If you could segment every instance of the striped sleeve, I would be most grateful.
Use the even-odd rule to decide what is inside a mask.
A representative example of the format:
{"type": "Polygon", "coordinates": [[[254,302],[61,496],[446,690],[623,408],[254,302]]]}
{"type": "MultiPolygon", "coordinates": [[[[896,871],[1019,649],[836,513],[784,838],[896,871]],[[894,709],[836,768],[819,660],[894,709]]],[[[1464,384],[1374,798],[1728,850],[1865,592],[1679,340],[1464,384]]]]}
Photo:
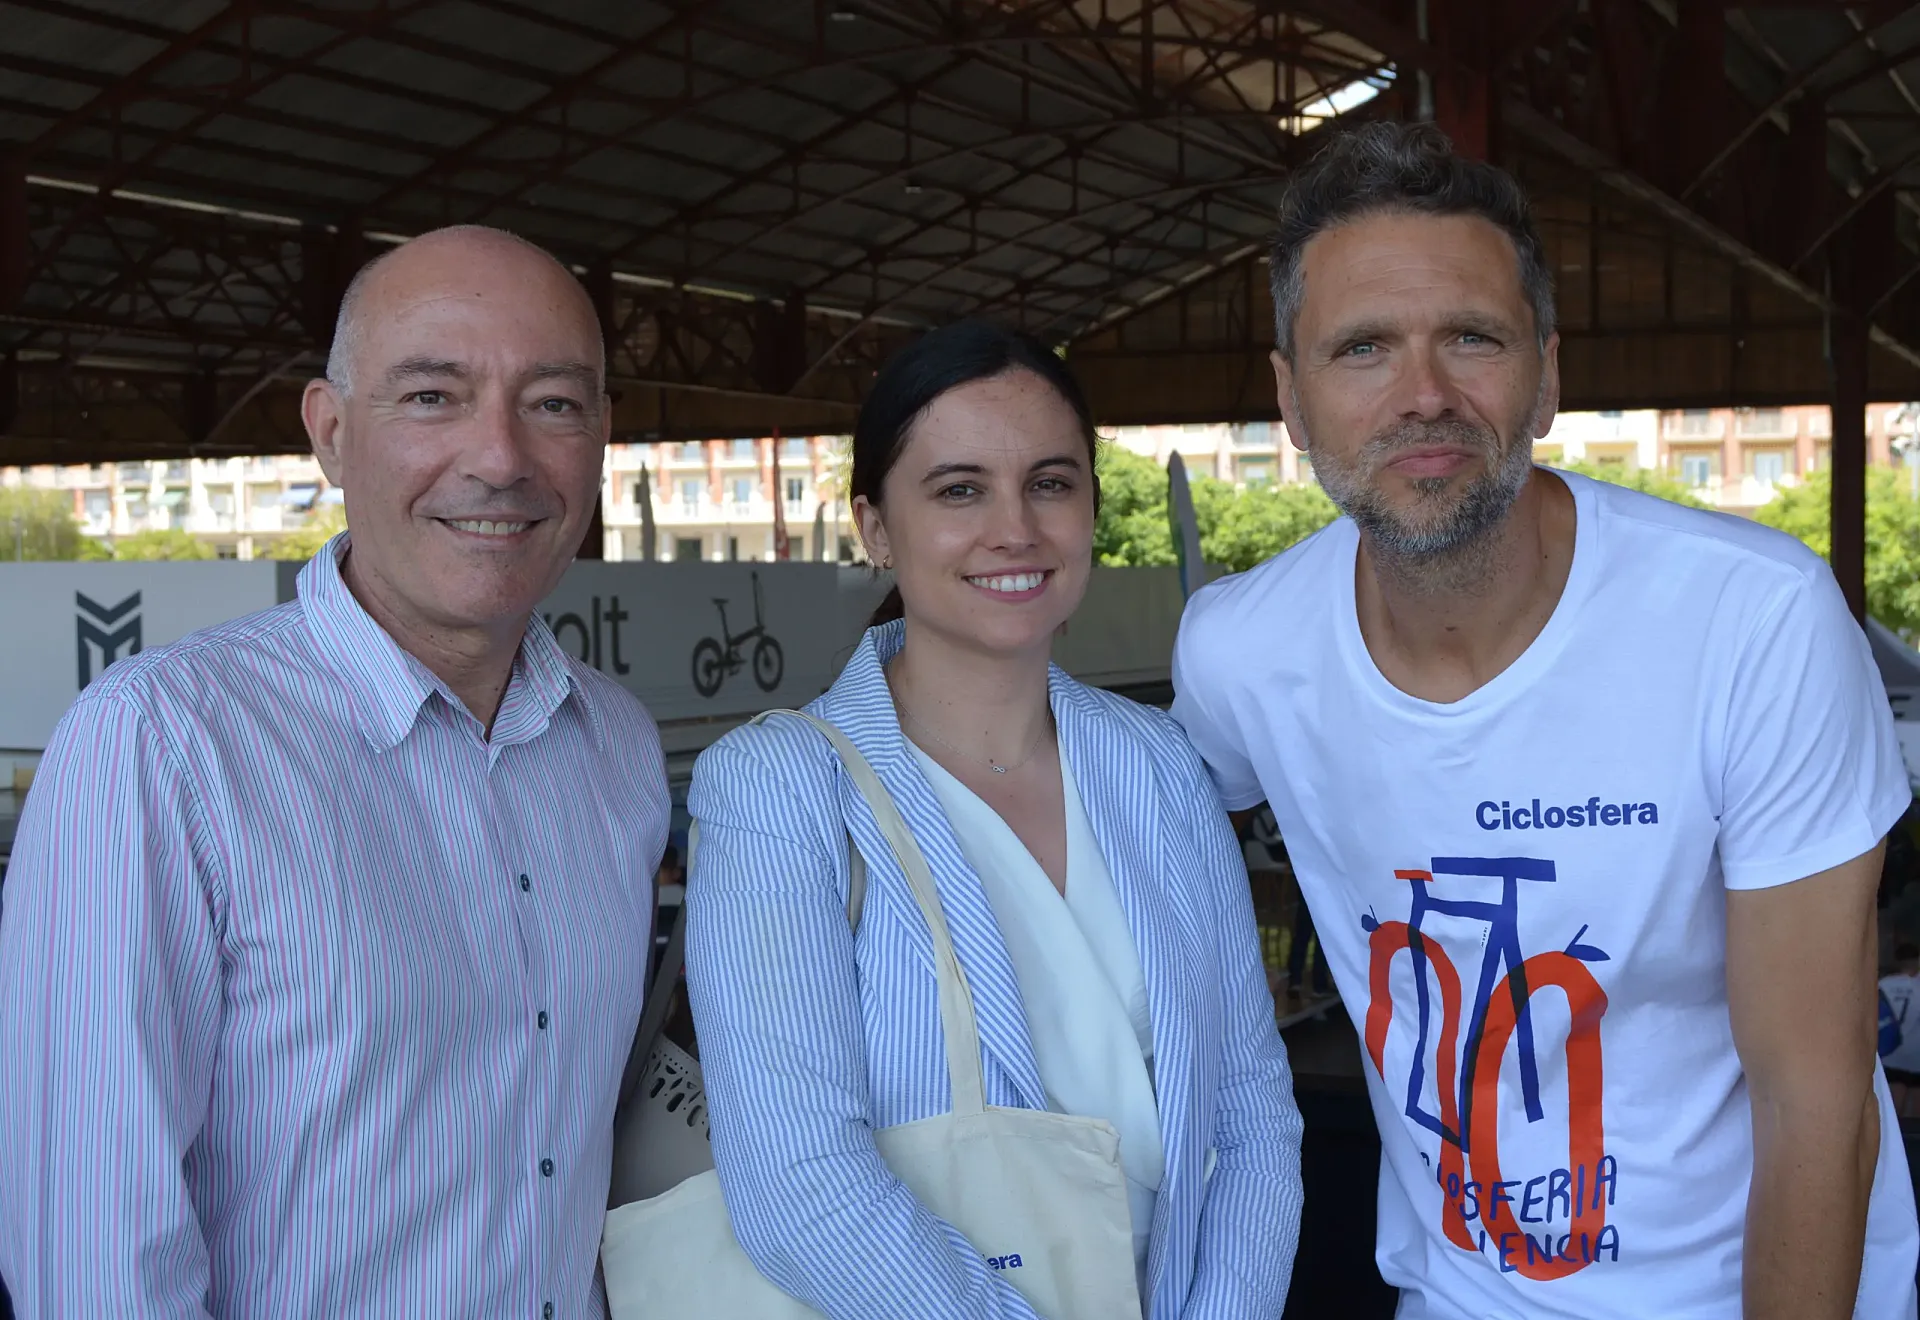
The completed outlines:
{"type": "Polygon", "coordinates": [[[0,913],[0,1168],[0,1262],[20,1315],[184,1317],[207,1314],[209,1255],[182,1170],[207,1113],[221,1013],[220,961],[213,908],[209,835],[184,775],[146,719],[117,698],[82,699],[62,721],[41,765],[20,826],[0,913]]]}
{"type": "Polygon", "coordinates": [[[1189,1320],[1271,1320],[1283,1311],[1299,1236],[1303,1199],[1300,1159],[1303,1126],[1262,957],[1244,859],[1222,805],[1197,754],[1183,746],[1187,783],[1183,798],[1192,805],[1193,832],[1216,893],[1218,964],[1223,981],[1224,1033],[1215,1136],[1217,1163],[1202,1208],[1194,1283],[1183,1315],[1189,1320]]]}
{"type": "Polygon", "coordinates": [[[701,832],[687,899],[687,976],[708,1100],[713,1150],[722,1190],[739,1244],[768,1279],[834,1320],[894,1320],[907,1297],[917,1320],[1038,1320],[1016,1290],[994,1275],[956,1229],[930,1214],[888,1170],[873,1143],[866,1054],[853,941],[844,910],[844,887],[829,848],[845,845],[831,778],[813,733],[768,727],[740,731],[701,754],[688,804],[701,832]]]}

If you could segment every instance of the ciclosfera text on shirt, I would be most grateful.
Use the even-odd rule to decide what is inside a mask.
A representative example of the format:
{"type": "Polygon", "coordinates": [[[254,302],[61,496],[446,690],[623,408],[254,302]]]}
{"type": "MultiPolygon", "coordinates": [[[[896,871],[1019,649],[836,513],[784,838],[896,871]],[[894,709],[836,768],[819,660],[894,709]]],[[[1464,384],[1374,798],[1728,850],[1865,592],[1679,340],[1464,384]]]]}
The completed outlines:
{"type": "Polygon", "coordinates": [[[1644,825],[1659,824],[1658,804],[1652,802],[1604,801],[1596,795],[1581,803],[1543,808],[1538,797],[1517,807],[1507,800],[1479,802],[1475,812],[1476,822],[1482,830],[1512,830],[1578,828],[1595,826],[1644,825]]]}

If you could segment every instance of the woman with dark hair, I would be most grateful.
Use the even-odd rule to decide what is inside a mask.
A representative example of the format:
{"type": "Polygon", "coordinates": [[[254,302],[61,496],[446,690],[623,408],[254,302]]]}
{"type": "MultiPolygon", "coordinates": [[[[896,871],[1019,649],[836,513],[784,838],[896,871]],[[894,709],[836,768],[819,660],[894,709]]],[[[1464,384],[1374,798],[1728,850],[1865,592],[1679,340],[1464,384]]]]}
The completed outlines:
{"type": "MultiPolygon", "coordinates": [[[[861,539],[896,584],[838,682],[807,711],[839,728],[873,768],[924,856],[977,1019],[987,1105],[1104,1119],[1118,1135],[1141,1313],[1150,1320],[1276,1320],[1282,1309],[1299,1227],[1299,1126],[1237,841],[1199,759],[1164,713],[1080,684],[1049,663],[1051,642],[1087,589],[1098,496],[1095,435],[1082,393],[1061,358],[1031,338],[976,321],[929,333],[883,369],[857,421],[850,486],[861,539]]],[[[789,715],[734,731],[700,756],[688,804],[702,832],[688,895],[687,967],[720,1184],[738,1241],[767,1279],[834,1320],[1035,1317],[1018,1284],[1019,1256],[989,1258],[911,1194],[876,1150],[875,1132],[947,1113],[952,1102],[928,927],[865,799],[820,731],[789,715]],[[867,871],[864,905],[850,903],[857,852],[867,871]]]]}

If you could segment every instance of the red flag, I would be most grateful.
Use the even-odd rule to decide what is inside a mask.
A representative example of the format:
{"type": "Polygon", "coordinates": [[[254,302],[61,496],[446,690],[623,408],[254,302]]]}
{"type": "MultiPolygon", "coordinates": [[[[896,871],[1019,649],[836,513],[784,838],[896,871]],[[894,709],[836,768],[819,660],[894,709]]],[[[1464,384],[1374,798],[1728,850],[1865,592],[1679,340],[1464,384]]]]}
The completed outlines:
{"type": "Polygon", "coordinates": [[[789,561],[791,545],[784,512],[785,496],[780,467],[780,455],[781,439],[779,429],[775,428],[772,440],[772,460],[771,471],[774,526],[773,530],[774,556],[777,561],[789,561]]]}

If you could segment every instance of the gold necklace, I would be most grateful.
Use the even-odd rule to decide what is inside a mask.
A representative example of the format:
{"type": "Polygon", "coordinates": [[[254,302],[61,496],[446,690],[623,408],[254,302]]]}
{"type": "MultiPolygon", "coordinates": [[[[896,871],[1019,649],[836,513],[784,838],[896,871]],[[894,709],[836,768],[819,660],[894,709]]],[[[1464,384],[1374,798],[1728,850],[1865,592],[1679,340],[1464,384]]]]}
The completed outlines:
{"type": "Polygon", "coordinates": [[[962,758],[983,764],[995,775],[1004,775],[1025,765],[1036,752],[1051,723],[1050,719],[1042,724],[1024,753],[1018,761],[1005,764],[964,751],[951,743],[913,714],[901,702],[898,707],[909,723],[926,733],[945,749],[962,758]]]}

